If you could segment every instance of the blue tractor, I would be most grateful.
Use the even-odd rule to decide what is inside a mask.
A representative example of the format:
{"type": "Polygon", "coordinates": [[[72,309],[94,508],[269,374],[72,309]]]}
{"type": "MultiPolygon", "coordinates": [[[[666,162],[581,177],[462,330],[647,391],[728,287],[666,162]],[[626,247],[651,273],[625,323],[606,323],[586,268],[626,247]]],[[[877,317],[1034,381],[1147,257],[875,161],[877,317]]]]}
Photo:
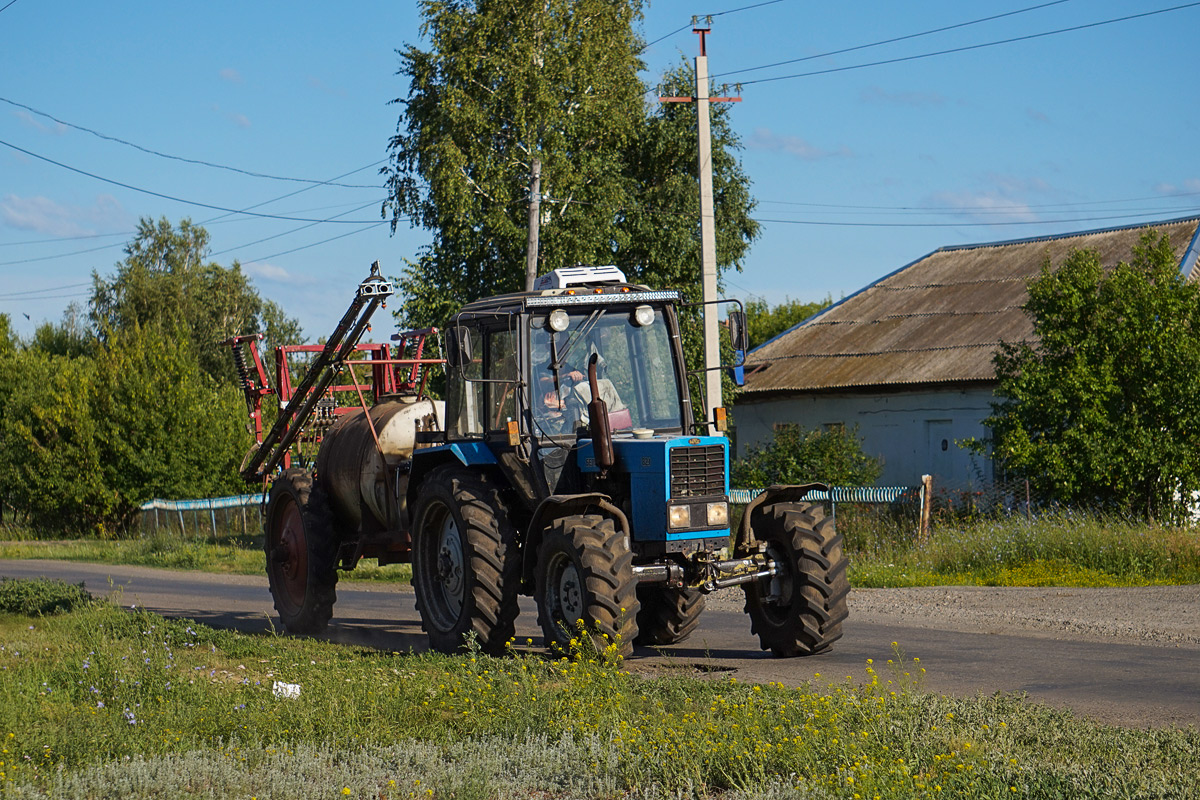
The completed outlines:
{"type": "MultiPolygon", "coordinates": [[[[415,374],[429,359],[418,356],[355,363],[352,357],[370,314],[393,290],[373,269],[341,324],[242,471],[248,481],[272,481],[265,516],[267,571],[282,623],[291,631],[309,633],[322,630],[332,614],[338,569],[352,569],[362,557],[411,562],[418,610],[433,650],[454,652],[471,636],[486,652],[502,653],[514,635],[520,595],[533,595],[547,647],[564,652],[576,636],[592,636],[596,647],[628,654],[634,646],[679,643],[696,630],[707,593],[739,585],[760,646],[782,657],[819,653],[841,637],[849,590],[842,542],[824,508],[805,499],[819,484],[770,487],[751,502],[731,531],[728,440],[717,431],[725,410],[696,415],[689,394],[678,312],[681,294],[632,284],[614,267],[576,267],[544,275],[535,290],[481,299],[462,308],[445,327],[445,401],[429,400],[415,374]],[[375,369],[373,404],[339,411],[322,430],[315,459],[289,466],[287,451],[322,406],[321,396],[356,363],[375,369]],[[409,369],[409,380],[383,379],[409,369]]],[[[746,350],[744,314],[733,310],[728,316],[735,350],[746,350]]],[[[269,391],[247,378],[247,397],[269,391]]]]}

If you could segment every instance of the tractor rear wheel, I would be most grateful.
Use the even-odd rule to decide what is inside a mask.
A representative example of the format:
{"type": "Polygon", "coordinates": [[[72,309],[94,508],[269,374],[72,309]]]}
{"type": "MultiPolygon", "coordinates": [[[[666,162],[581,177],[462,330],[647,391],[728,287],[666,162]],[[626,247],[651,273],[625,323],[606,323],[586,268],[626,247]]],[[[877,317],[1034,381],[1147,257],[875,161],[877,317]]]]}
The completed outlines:
{"type": "Polygon", "coordinates": [[[284,628],[293,634],[316,634],[324,630],[330,620],[336,597],[337,572],[336,567],[337,544],[331,522],[331,514],[322,492],[314,483],[311,475],[302,469],[289,469],[273,483],[269,494],[265,525],[265,553],[270,589],[284,628]]]}
{"type": "Polygon", "coordinates": [[[752,525],[755,538],[767,544],[767,553],[777,566],[777,575],[743,585],[746,597],[745,609],[752,621],[752,632],[759,636],[761,647],[783,657],[814,654],[826,649],[842,636],[842,622],[848,617],[847,604],[849,589],[841,537],[835,533],[833,520],[825,516],[822,506],[780,501],[755,510],[752,525]]]}
{"type": "Polygon", "coordinates": [[[417,607],[434,651],[453,653],[464,645],[464,639],[472,630],[483,652],[500,655],[514,635],[521,562],[515,532],[497,488],[487,476],[449,465],[431,472],[421,485],[420,497],[413,514],[413,578],[417,607]]]}
{"type": "Polygon", "coordinates": [[[628,540],[611,519],[598,515],[572,515],[555,520],[544,536],[538,554],[535,577],[538,614],[547,647],[558,653],[569,653],[572,639],[583,641],[582,636],[589,635],[597,653],[616,643],[618,655],[630,655],[637,630],[638,602],[633,571],[633,559],[628,540]]]}
{"type": "Polygon", "coordinates": [[[636,643],[642,645],[668,645],[683,641],[693,632],[705,607],[705,595],[697,589],[659,587],[649,585],[638,587],[637,594],[640,604],[640,610],[637,617],[638,631],[636,643]]]}

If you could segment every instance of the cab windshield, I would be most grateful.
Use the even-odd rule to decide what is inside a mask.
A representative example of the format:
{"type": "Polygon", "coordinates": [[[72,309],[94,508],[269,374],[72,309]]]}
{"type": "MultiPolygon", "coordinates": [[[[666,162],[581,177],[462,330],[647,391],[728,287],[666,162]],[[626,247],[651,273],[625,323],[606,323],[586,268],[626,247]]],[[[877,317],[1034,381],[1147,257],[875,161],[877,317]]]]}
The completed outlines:
{"type": "MultiPolygon", "coordinates": [[[[679,386],[667,325],[660,308],[641,306],[641,315],[628,308],[602,307],[568,311],[566,328],[555,332],[550,325],[550,315],[535,315],[531,320],[531,397],[536,435],[568,434],[589,423],[587,405],[591,398],[587,375],[589,358],[597,353],[597,388],[608,409],[610,428],[616,434],[634,429],[682,429],[679,386]]],[[[560,328],[564,311],[555,311],[560,328]]]]}

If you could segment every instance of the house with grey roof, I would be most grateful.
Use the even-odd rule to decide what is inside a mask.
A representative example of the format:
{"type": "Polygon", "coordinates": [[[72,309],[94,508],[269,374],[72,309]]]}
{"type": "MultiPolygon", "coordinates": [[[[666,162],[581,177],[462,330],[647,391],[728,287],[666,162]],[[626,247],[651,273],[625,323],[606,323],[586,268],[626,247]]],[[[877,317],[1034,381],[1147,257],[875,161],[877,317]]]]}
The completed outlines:
{"type": "Polygon", "coordinates": [[[1167,234],[1179,258],[1179,271],[1190,280],[1198,279],[1197,257],[1200,252],[1200,215],[1187,218],[1037,238],[941,248],[889,274],[751,351],[747,358],[746,383],[733,408],[738,450],[770,441],[774,428],[795,423],[810,429],[857,425],[867,453],[883,459],[882,485],[916,485],[927,472],[942,487],[957,488],[990,483],[994,475],[990,460],[973,456],[956,443],[988,435],[981,421],[990,415],[996,383],[993,355],[1001,343],[1032,340],[1032,322],[1021,308],[1027,299],[1027,284],[1048,260],[1057,266],[1075,249],[1094,249],[1108,268],[1128,259],[1143,233],[1151,229],[1167,234]]]}

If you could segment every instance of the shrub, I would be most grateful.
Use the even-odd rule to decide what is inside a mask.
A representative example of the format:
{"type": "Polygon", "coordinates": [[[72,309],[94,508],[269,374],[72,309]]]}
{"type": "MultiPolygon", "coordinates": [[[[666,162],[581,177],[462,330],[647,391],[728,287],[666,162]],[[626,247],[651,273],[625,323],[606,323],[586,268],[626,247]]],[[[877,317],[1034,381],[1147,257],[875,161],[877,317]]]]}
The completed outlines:
{"type": "Polygon", "coordinates": [[[0,612],[12,613],[30,616],[40,616],[68,612],[92,604],[93,598],[82,583],[76,585],[57,580],[43,578],[33,579],[20,579],[0,578],[0,612]]]}

